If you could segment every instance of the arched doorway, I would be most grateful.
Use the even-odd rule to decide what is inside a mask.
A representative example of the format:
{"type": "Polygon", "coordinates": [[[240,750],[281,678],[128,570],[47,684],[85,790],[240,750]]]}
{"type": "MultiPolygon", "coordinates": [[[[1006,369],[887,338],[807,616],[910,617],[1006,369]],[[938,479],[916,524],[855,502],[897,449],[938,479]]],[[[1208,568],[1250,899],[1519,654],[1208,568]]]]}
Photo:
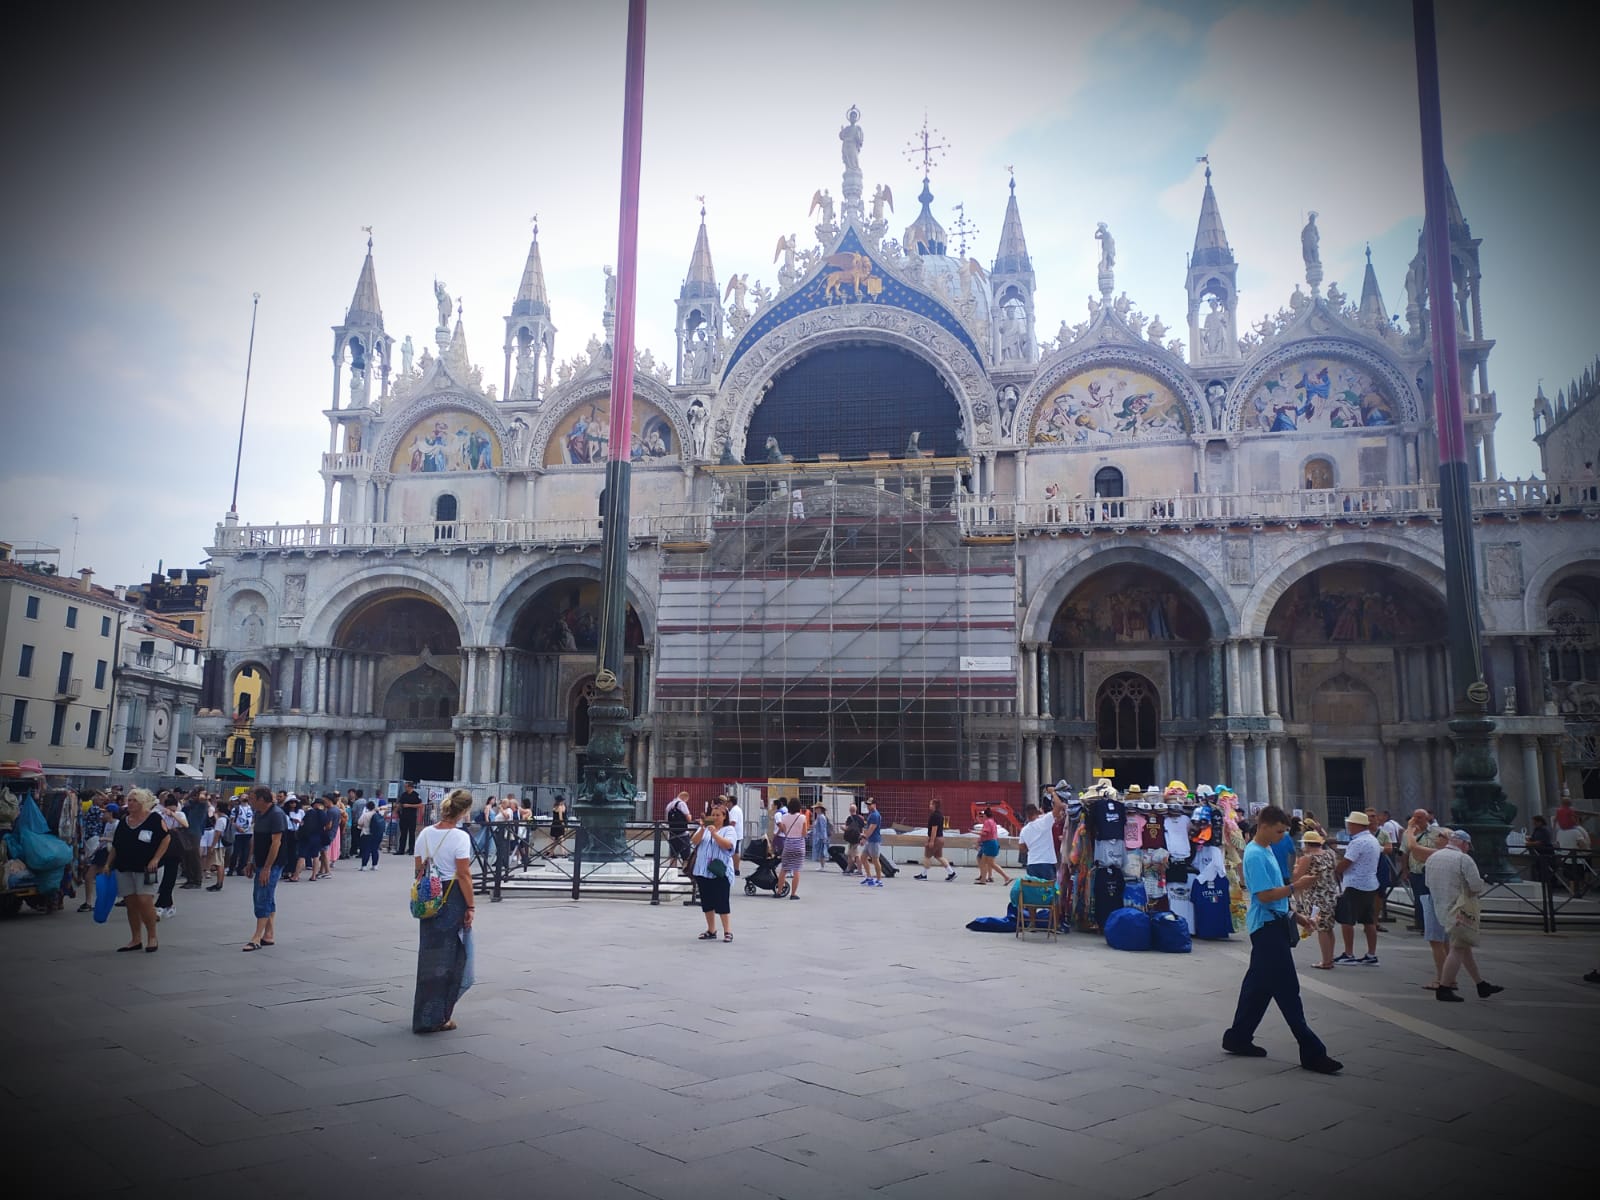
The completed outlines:
{"type": "Polygon", "coordinates": [[[1323,566],[1297,581],[1278,598],[1264,628],[1272,643],[1273,681],[1287,737],[1295,752],[1289,800],[1337,820],[1347,808],[1375,805],[1397,812],[1423,804],[1431,808],[1450,778],[1450,744],[1444,724],[1450,709],[1444,611],[1438,595],[1417,578],[1395,567],[1367,560],[1323,566]]]}
{"type": "MultiPolygon", "coordinates": [[[[589,735],[587,688],[592,684],[600,629],[600,586],[594,579],[570,578],[548,584],[522,604],[511,624],[506,647],[506,687],[503,711],[528,733],[517,751],[527,751],[531,783],[573,784],[581,777],[589,735]]],[[[649,656],[641,620],[630,603],[625,614],[623,667],[619,677],[624,696],[635,718],[643,716],[649,690],[648,670],[649,656]]],[[[641,759],[632,762],[637,778],[644,779],[641,759]]],[[[642,740],[637,736],[631,749],[637,749],[642,740]]]]}
{"type": "Polygon", "coordinates": [[[1545,666],[1555,707],[1565,726],[1559,757],[1559,778],[1546,781],[1546,805],[1552,804],[1563,782],[1573,796],[1589,800],[1600,798],[1600,576],[1575,575],[1563,579],[1552,588],[1546,608],[1546,626],[1552,631],[1545,651],[1545,666]]]}
{"type": "Polygon", "coordinates": [[[382,716],[393,751],[386,759],[383,752],[385,738],[334,732],[329,737],[336,763],[328,777],[364,778],[368,768],[374,778],[446,781],[459,779],[453,719],[460,706],[462,665],[459,629],[448,613],[433,599],[414,592],[391,589],[359,602],[338,626],[332,643],[338,652],[327,670],[330,715],[382,716]]]}
{"type": "Polygon", "coordinates": [[[223,747],[221,763],[232,769],[232,777],[247,779],[251,776],[237,772],[254,768],[256,764],[254,722],[271,704],[270,673],[264,663],[246,662],[236,666],[231,673],[228,684],[228,709],[230,725],[223,747]]]}
{"type": "Polygon", "coordinates": [[[1093,767],[1112,766],[1119,788],[1136,782],[1145,787],[1173,777],[1188,779],[1220,771],[1209,736],[1209,719],[1213,711],[1211,644],[1218,637],[1200,604],[1186,587],[1154,566],[1125,563],[1096,572],[1071,591],[1057,610],[1050,629],[1050,685],[1044,692],[1066,742],[1062,771],[1086,780],[1093,767]]]}
{"type": "Polygon", "coordinates": [[[751,420],[744,449],[744,462],[754,464],[768,461],[770,437],[782,453],[799,461],[814,461],[822,454],[834,454],[845,460],[865,459],[874,454],[904,458],[914,432],[923,456],[951,457],[963,452],[956,437],[963,424],[960,408],[943,376],[925,360],[895,347],[865,344],[822,349],[801,358],[774,379],[751,420]]]}
{"type": "Polygon", "coordinates": [[[1148,788],[1156,785],[1161,722],[1159,696],[1153,684],[1141,675],[1130,672],[1121,672],[1106,679],[1097,690],[1095,706],[1096,741],[1102,767],[1113,770],[1116,784],[1122,790],[1135,784],[1148,788]]]}

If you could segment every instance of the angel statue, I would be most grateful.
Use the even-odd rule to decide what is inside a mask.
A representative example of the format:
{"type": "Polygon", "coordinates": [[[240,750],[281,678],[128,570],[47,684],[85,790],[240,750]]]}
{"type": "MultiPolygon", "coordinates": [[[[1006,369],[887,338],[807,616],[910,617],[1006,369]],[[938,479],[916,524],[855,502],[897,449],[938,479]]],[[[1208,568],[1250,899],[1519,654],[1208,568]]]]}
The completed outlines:
{"type": "Polygon", "coordinates": [[[876,223],[884,220],[884,209],[886,204],[889,211],[894,211],[892,192],[888,186],[880,184],[875,190],[873,197],[872,221],[876,223]]]}
{"type": "Polygon", "coordinates": [[[723,298],[725,302],[731,297],[733,301],[733,309],[744,312],[748,275],[733,274],[730,278],[723,298]]]}
{"type": "Polygon", "coordinates": [[[453,309],[452,299],[441,282],[436,279],[434,285],[438,316],[438,329],[447,331],[450,316],[453,309]]]}
{"type": "Polygon", "coordinates": [[[788,287],[798,273],[795,269],[795,235],[790,233],[789,237],[778,236],[778,247],[773,252],[773,263],[781,259],[785,262],[778,270],[778,282],[788,287]]]}
{"type": "Polygon", "coordinates": [[[835,221],[834,201],[826,188],[814,193],[807,217],[821,209],[823,225],[833,225],[835,221]]]}

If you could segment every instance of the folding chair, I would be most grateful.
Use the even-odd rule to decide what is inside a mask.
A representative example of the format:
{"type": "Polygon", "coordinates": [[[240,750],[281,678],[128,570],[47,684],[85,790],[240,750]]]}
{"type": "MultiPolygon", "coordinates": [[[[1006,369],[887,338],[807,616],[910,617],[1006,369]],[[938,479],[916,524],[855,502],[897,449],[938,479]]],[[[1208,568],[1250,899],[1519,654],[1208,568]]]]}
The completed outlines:
{"type": "Polygon", "coordinates": [[[1053,881],[1023,876],[1019,878],[1016,904],[1017,916],[1015,936],[1020,939],[1028,932],[1044,932],[1049,940],[1057,938],[1057,921],[1056,912],[1057,888],[1053,881]]]}

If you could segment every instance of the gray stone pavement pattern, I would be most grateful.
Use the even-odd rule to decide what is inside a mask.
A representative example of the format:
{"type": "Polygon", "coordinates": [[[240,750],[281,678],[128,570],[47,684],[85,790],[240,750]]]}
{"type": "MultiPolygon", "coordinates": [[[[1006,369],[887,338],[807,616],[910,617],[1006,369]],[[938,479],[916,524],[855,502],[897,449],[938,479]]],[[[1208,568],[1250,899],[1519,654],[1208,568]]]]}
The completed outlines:
{"type": "Polygon", "coordinates": [[[281,886],[279,945],[244,955],[250,892],[233,879],[222,893],[182,892],[156,955],[113,953],[128,935],[120,909],[105,927],[72,912],[0,922],[6,1020],[0,1038],[9,1174],[60,1195],[294,1197],[443,1194],[450,1187],[495,1196],[825,1200],[832,1197],[1132,1197],[1471,1196],[1593,1188],[1591,1132],[1600,1109],[1600,988],[1579,978],[1600,959],[1600,936],[1488,932],[1480,959],[1505,994],[1449,1007],[1432,1000],[1424,943],[1400,931],[1381,938],[1381,967],[1302,972],[1310,1020],[1347,1071],[1331,1079],[1297,1069],[1293,1043],[1274,1010],[1258,1035],[1270,1058],[1244,1061],[1220,1053],[1248,945],[1199,943],[1191,956],[1117,953],[1082,933],[1047,942],[964,931],[971,916],[1004,909],[1003,888],[899,877],[880,890],[811,870],[798,901],[735,895],[733,944],[697,942],[698,910],[626,900],[479,899],[478,984],[458,1006],[459,1032],[419,1037],[409,1031],[416,950],[405,860],[387,856],[375,875],[344,864],[330,880],[281,886]]]}

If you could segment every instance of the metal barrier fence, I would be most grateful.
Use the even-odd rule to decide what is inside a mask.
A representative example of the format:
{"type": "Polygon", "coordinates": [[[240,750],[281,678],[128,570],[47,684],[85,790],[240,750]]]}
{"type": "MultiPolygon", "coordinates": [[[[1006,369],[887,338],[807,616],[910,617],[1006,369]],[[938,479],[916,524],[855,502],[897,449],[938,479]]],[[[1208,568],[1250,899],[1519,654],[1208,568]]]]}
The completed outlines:
{"type": "Polygon", "coordinates": [[[550,837],[549,821],[514,820],[473,826],[470,832],[473,846],[475,891],[497,903],[508,894],[545,895],[564,894],[577,901],[587,894],[615,897],[648,897],[652,905],[660,905],[663,895],[678,896],[692,891],[692,879],[684,873],[670,878],[667,870],[669,833],[664,822],[630,823],[624,826],[625,850],[621,857],[585,860],[588,841],[583,826],[569,821],[561,837],[550,837]]]}
{"type": "MultiPolygon", "coordinates": [[[[1485,923],[1537,919],[1543,932],[1555,934],[1561,921],[1568,927],[1600,928],[1600,906],[1573,908],[1574,904],[1600,895],[1600,871],[1596,870],[1597,852],[1578,850],[1554,850],[1545,855],[1535,854],[1522,855],[1531,878],[1490,884],[1480,899],[1483,905],[1482,915],[1485,923]]],[[[1409,875],[1398,881],[1388,894],[1389,901],[1416,914],[1417,904],[1409,875]]]]}

